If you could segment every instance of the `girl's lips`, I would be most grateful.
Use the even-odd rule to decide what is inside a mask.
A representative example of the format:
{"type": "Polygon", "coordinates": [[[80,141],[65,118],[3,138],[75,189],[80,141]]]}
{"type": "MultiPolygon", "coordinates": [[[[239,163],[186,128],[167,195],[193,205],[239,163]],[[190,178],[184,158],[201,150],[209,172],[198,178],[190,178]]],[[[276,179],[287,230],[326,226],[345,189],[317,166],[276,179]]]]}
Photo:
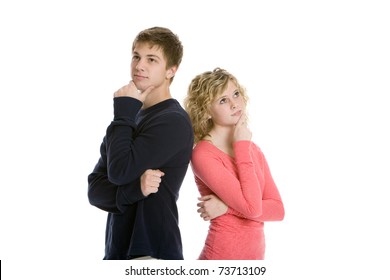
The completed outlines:
{"type": "Polygon", "coordinates": [[[241,110],[238,111],[231,115],[234,116],[241,116],[241,110]]]}

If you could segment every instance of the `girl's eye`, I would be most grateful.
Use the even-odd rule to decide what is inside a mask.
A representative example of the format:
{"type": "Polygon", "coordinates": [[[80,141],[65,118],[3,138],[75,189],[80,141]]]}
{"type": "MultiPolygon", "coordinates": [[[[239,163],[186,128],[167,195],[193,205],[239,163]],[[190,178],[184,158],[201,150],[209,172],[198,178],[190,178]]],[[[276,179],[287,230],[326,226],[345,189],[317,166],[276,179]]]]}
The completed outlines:
{"type": "Polygon", "coordinates": [[[139,60],[139,56],[134,56],[133,55],[132,60],[135,61],[139,60]]]}
{"type": "Polygon", "coordinates": [[[226,98],[223,98],[220,100],[220,104],[222,104],[226,103],[226,98]]]}
{"type": "Polygon", "coordinates": [[[236,97],[240,96],[240,93],[238,91],[234,93],[234,97],[236,97]]]}

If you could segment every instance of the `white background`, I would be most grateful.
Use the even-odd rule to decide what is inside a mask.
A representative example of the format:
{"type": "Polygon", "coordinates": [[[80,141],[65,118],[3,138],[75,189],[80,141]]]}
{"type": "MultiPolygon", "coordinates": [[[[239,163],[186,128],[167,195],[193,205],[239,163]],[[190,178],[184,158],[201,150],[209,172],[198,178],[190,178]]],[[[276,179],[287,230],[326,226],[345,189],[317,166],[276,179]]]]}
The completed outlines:
{"type": "MultiPolygon", "coordinates": [[[[189,83],[194,76],[218,66],[229,70],[245,85],[251,98],[249,110],[254,139],[264,152],[285,204],[286,214],[284,222],[266,223],[265,232],[267,241],[266,262],[272,269],[267,279],[322,279],[336,278],[383,279],[389,276],[389,236],[390,138],[389,134],[390,54],[390,10],[385,1],[232,1],[225,0],[168,1],[0,1],[0,120],[1,124],[0,239],[0,257],[4,274],[9,279],[55,275],[54,279],[68,279],[69,275],[84,275],[98,278],[111,273],[121,280],[123,273],[102,263],[106,214],[87,202],[87,177],[98,160],[100,143],[112,116],[112,93],[128,81],[132,40],[140,30],[157,25],[167,27],[178,34],[184,46],[183,62],[172,85],[172,93],[180,102],[184,99],[189,83]]],[[[189,169],[178,200],[185,258],[193,266],[202,248],[208,225],[195,212],[198,194],[189,169]]]]}

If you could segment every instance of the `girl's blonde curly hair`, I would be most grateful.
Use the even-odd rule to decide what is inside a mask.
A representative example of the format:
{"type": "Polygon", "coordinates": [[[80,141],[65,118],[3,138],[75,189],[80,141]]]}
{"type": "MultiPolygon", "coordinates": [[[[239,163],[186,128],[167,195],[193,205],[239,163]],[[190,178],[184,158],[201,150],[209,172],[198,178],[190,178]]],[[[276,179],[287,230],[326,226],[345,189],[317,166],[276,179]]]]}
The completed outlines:
{"type": "Polygon", "coordinates": [[[212,71],[208,71],[198,75],[192,80],[189,86],[186,98],[184,100],[184,107],[188,114],[191,120],[194,132],[194,145],[202,139],[210,132],[213,126],[213,121],[209,118],[211,103],[221,94],[226,90],[229,81],[232,81],[237,87],[244,100],[246,105],[249,99],[245,89],[232,74],[221,68],[216,68],[212,71]]]}

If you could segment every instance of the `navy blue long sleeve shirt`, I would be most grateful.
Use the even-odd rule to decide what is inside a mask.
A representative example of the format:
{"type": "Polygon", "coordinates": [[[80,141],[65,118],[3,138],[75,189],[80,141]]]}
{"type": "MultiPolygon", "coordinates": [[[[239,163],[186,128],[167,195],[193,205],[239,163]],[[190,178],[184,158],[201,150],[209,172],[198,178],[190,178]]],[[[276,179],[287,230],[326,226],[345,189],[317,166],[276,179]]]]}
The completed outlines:
{"type": "Polygon", "coordinates": [[[105,259],[128,259],[133,257],[146,255],[161,259],[183,259],[177,202],[180,189],[189,165],[193,144],[193,130],[187,114],[175,98],[166,100],[141,111],[142,104],[139,100],[129,97],[116,97],[114,101],[114,119],[108,127],[100,149],[101,156],[93,171],[88,177],[88,197],[91,204],[103,210],[108,212],[106,231],[105,259]],[[160,184],[158,192],[145,197],[142,193],[140,186],[140,176],[148,169],[159,169],[165,173],[160,184]]]}

